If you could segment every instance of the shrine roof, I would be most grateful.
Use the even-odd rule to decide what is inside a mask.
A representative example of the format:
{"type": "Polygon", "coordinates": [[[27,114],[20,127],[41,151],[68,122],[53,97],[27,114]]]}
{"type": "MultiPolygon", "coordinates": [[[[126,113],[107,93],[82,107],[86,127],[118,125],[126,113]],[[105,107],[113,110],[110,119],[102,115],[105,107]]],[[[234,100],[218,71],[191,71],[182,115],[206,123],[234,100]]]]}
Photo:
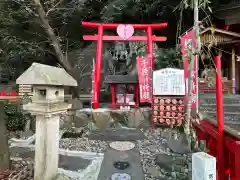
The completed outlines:
{"type": "Polygon", "coordinates": [[[21,84],[40,85],[46,85],[65,86],[77,86],[77,84],[76,80],[65,71],[65,69],[47,65],[42,64],[38,63],[32,63],[32,64],[22,75],[17,78],[16,83],[17,84],[21,84]]]}
{"type": "Polygon", "coordinates": [[[217,33],[225,35],[239,38],[240,36],[240,34],[235,32],[225,30],[216,28],[215,28],[210,27],[206,28],[200,32],[200,35],[207,33],[211,33],[212,35],[212,32],[217,33]]]}
{"type": "Polygon", "coordinates": [[[225,30],[216,28],[209,27],[204,29],[200,32],[200,38],[202,43],[205,44],[212,44],[216,45],[223,44],[232,44],[240,41],[240,34],[235,32],[225,30]]]}
{"type": "Polygon", "coordinates": [[[129,75],[110,75],[106,76],[106,77],[104,81],[104,83],[109,84],[134,84],[138,83],[138,78],[137,76],[129,75]]]}

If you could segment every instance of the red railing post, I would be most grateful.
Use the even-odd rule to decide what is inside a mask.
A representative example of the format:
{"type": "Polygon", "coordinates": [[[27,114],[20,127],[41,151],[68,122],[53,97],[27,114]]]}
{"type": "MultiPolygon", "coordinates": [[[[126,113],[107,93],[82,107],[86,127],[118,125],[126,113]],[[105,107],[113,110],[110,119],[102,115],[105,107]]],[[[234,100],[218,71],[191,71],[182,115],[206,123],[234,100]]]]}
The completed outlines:
{"type": "Polygon", "coordinates": [[[99,26],[98,27],[98,37],[97,44],[96,55],[95,72],[95,77],[94,84],[95,82],[94,89],[94,93],[93,93],[95,97],[94,96],[93,109],[97,109],[99,108],[99,104],[100,88],[101,73],[102,63],[102,56],[103,40],[103,26],[101,25],[99,26]]]}
{"type": "Polygon", "coordinates": [[[219,136],[217,141],[218,141],[217,161],[217,165],[219,166],[217,168],[218,172],[218,180],[224,180],[225,173],[224,160],[224,144],[223,140],[224,126],[223,103],[222,84],[221,62],[221,57],[222,56],[218,55],[216,57],[215,55],[216,73],[216,100],[217,112],[217,116],[218,132],[219,136]]]}
{"type": "Polygon", "coordinates": [[[114,84],[111,84],[111,88],[112,98],[112,107],[115,107],[116,103],[116,86],[118,85],[114,84]]]}
{"type": "MultiPolygon", "coordinates": [[[[235,176],[236,180],[239,180],[240,178],[240,173],[239,169],[240,165],[240,143],[238,142],[237,141],[237,146],[235,152],[235,165],[234,163],[235,169],[235,174],[236,172],[235,176]]],[[[233,180],[235,179],[230,179],[233,180]]]]}

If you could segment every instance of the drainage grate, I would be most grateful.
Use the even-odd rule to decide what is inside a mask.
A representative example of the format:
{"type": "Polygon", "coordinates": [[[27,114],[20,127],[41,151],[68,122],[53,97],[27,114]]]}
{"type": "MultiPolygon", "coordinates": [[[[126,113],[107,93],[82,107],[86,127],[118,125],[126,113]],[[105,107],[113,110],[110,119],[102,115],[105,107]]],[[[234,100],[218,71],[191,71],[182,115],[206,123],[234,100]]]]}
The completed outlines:
{"type": "Polygon", "coordinates": [[[112,148],[119,151],[127,151],[133,149],[135,146],[135,144],[131,142],[127,141],[121,142],[123,141],[116,141],[112,142],[109,144],[111,148],[112,148]]]}
{"type": "Polygon", "coordinates": [[[114,173],[113,175],[112,173],[111,180],[131,180],[131,176],[129,174],[125,173],[114,173]]]}

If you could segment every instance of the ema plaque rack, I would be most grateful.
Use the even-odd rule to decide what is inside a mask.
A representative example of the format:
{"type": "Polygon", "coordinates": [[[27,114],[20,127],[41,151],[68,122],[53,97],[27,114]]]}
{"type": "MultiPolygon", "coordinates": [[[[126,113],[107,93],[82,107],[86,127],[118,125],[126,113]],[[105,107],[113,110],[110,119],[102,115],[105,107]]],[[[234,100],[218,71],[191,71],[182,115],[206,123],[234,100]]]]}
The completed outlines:
{"type": "Polygon", "coordinates": [[[153,72],[153,85],[152,108],[152,124],[154,127],[157,125],[171,126],[171,127],[175,126],[180,126],[183,124],[185,115],[184,108],[185,85],[184,82],[184,71],[179,69],[167,68],[156,71],[153,72]]]}
{"type": "Polygon", "coordinates": [[[176,126],[180,126],[183,124],[184,118],[184,104],[183,106],[184,97],[180,96],[155,96],[153,97],[152,112],[152,122],[154,126],[159,125],[176,126]]]}

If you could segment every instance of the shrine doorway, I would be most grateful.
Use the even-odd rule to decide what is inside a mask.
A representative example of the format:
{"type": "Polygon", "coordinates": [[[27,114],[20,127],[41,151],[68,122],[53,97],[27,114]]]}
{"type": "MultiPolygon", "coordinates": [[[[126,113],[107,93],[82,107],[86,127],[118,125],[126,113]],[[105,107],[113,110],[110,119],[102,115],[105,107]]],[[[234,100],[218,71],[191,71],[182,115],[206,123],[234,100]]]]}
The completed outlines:
{"type": "MultiPolygon", "coordinates": [[[[157,41],[159,42],[166,41],[167,38],[162,36],[163,37],[159,36],[152,35],[152,30],[155,29],[165,28],[167,27],[167,23],[152,24],[110,24],[100,23],[86,22],[82,22],[83,27],[92,28],[97,28],[99,34],[95,35],[84,35],[83,38],[84,40],[93,41],[97,41],[96,57],[96,61],[94,67],[93,80],[93,84],[92,105],[93,109],[97,109],[99,108],[100,86],[101,77],[102,61],[102,57],[103,41],[147,41],[147,51],[150,56],[153,57],[153,47],[153,42],[157,41]],[[104,29],[116,29],[118,36],[105,36],[104,33],[104,29]],[[146,36],[133,36],[135,28],[136,29],[141,29],[146,31],[146,36]]],[[[153,61],[152,57],[152,65],[154,65],[153,61]]]]}

